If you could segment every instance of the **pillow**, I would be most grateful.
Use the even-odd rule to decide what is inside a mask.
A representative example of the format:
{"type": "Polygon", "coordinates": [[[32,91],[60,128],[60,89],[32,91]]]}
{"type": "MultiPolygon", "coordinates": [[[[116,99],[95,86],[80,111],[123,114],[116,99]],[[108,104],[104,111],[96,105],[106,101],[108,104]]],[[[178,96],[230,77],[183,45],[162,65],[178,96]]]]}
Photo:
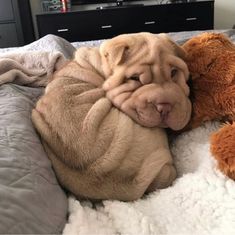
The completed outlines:
{"type": "Polygon", "coordinates": [[[31,111],[37,98],[41,95],[43,89],[26,87],[10,84],[0,86],[0,180],[0,234],[19,233],[24,234],[28,233],[32,234],[41,233],[45,233],[49,234],[54,233],[61,233],[66,222],[67,206],[67,198],[65,193],[58,184],[49,160],[33,127],[31,120],[31,111]]]}

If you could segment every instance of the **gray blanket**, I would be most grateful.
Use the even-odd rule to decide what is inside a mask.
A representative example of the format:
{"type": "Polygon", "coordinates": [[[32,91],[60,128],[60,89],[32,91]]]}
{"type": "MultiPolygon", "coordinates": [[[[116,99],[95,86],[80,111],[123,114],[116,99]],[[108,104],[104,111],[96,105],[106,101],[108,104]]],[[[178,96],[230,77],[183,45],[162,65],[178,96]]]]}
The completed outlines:
{"type": "Polygon", "coordinates": [[[5,53],[0,54],[0,147],[0,234],[24,234],[28,233],[33,234],[39,233],[50,234],[61,233],[66,222],[67,210],[67,198],[66,194],[59,185],[52,169],[51,164],[46,155],[42,146],[39,138],[33,127],[31,120],[31,111],[36,101],[43,91],[43,89],[54,70],[58,69],[66,60],[65,56],[71,57],[75,49],[71,44],[60,38],[52,36],[47,36],[32,44],[25,47],[14,50],[9,50],[5,53]],[[38,51],[32,49],[38,49],[38,51]]]}
{"type": "Polygon", "coordinates": [[[66,60],[62,54],[58,52],[57,53],[49,52],[36,52],[31,51],[27,52],[23,52],[13,53],[5,55],[0,56],[0,85],[7,83],[11,83],[33,87],[39,87],[43,86],[45,87],[48,81],[48,78],[50,78],[55,70],[59,69],[66,61],[66,60]]]}

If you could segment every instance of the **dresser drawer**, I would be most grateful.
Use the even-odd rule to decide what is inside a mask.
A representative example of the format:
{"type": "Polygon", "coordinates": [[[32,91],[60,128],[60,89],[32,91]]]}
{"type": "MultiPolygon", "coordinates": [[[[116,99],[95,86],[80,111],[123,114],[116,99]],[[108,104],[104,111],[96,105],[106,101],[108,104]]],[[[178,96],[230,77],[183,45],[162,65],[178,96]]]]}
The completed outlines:
{"type": "MultiPolygon", "coordinates": [[[[93,39],[96,34],[98,30],[100,30],[98,26],[100,24],[96,20],[91,20],[91,15],[90,12],[86,13],[82,12],[78,14],[71,13],[63,14],[56,14],[38,15],[36,16],[38,28],[39,38],[48,34],[52,34],[57,35],[66,39],[69,41],[86,40],[90,39],[91,40],[93,39]]],[[[94,17],[92,17],[92,19],[94,19],[94,17]]]]}
{"type": "Polygon", "coordinates": [[[134,25],[136,21],[138,26],[139,26],[139,30],[136,32],[146,32],[157,33],[164,32],[165,30],[165,16],[167,13],[166,9],[164,7],[160,6],[156,6],[152,7],[153,6],[147,6],[143,8],[145,9],[139,9],[139,12],[134,19],[133,25],[134,25]]]}
{"type": "Polygon", "coordinates": [[[195,4],[196,3],[186,4],[179,4],[169,5],[163,6],[168,9],[166,9],[167,13],[165,16],[166,18],[177,19],[184,19],[186,20],[192,18],[199,18],[197,19],[208,17],[208,13],[209,14],[213,13],[214,9],[213,7],[213,3],[209,2],[198,2],[195,4]]]}
{"type": "Polygon", "coordinates": [[[118,21],[116,17],[113,17],[113,11],[111,10],[107,11],[103,10],[98,10],[96,11],[83,11],[78,13],[56,14],[36,15],[37,21],[39,37],[44,36],[48,34],[52,34],[57,35],[66,39],[69,41],[79,41],[92,40],[111,37],[123,31],[121,30],[126,27],[123,21],[121,20],[118,21]]]}
{"type": "Polygon", "coordinates": [[[195,30],[201,29],[199,30],[213,29],[214,8],[212,3],[210,2],[207,3],[205,2],[201,3],[194,4],[194,3],[189,4],[175,5],[171,5],[167,6],[167,13],[165,16],[165,24],[167,27],[169,32],[170,31],[195,30]]]}
{"type": "Polygon", "coordinates": [[[12,5],[12,1],[10,0],[0,0],[0,21],[2,21],[13,20],[14,18],[13,10],[12,5]]]}
{"type": "Polygon", "coordinates": [[[14,23],[10,23],[8,24],[0,24],[0,48],[9,47],[10,44],[12,46],[10,47],[18,46],[17,34],[16,27],[14,23]]]}

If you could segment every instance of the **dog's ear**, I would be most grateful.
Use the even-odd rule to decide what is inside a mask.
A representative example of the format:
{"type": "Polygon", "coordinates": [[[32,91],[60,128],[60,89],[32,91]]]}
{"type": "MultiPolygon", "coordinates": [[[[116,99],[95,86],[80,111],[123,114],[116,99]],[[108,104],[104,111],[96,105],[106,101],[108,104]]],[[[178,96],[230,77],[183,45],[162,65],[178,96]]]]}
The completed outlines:
{"type": "Polygon", "coordinates": [[[171,42],[175,52],[177,56],[184,60],[186,60],[187,56],[186,57],[187,54],[185,50],[181,47],[175,43],[173,42],[171,42]]]}
{"type": "Polygon", "coordinates": [[[179,45],[172,40],[168,35],[164,33],[161,33],[157,35],[157,36],[165,39],[168,44],[172,47],[175,54],[177,56],[184,60],[186,60],[186,51],[179,45]]]}
{"type": "Polygon", "coordinates": [[[125,35],[121,35],[106,41],[102,43],[100,47],[100,51],[101,55],[105,57],[108,62],[111,66],[115,66],[124,63],[127,59],[132,42],[131,43],[130,37],[125,37],[125,35]]]}

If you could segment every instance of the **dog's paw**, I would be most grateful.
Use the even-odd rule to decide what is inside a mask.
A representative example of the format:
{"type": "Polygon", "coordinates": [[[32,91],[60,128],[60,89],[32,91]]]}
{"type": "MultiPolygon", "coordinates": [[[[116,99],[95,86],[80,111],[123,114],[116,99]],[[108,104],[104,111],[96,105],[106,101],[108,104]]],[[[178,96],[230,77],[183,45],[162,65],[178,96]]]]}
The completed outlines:
{"type": "Polygon", "coordinates": [[[141,85],[141,83],[137,81],[133,80],[128,80],[128,81],[108,91],[107,90],[106,96],[113,104],[115,106],[120,109],[123,104],[130,98],[134,91],[140,87],[141,85]]]}

